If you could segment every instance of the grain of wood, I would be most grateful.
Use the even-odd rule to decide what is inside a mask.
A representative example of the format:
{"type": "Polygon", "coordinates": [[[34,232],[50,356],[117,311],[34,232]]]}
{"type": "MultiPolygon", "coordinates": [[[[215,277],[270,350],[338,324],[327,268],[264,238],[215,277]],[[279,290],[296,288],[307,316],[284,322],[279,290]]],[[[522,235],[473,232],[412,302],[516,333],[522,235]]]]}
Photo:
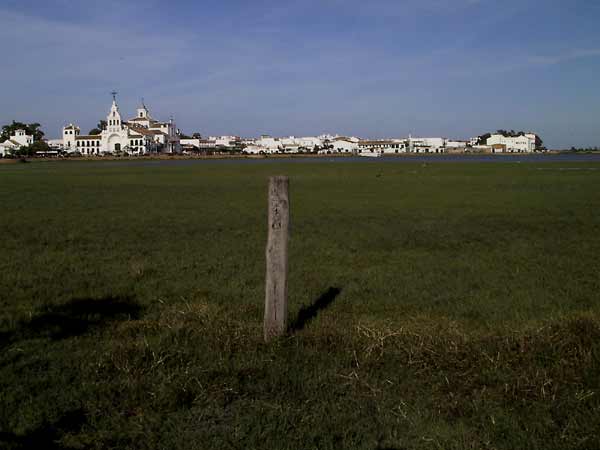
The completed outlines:
{"type": "Polygon", "coordinates": [[[287,316],[288,312],[287,295],[289,224],[289,178],[282,176],[270,177],[269,183],[268,204],[268,238],[266,250],[266,283],[264,329],[264,340],[268,341],[273,338],[285,334],[287,327],[287,316]]]}

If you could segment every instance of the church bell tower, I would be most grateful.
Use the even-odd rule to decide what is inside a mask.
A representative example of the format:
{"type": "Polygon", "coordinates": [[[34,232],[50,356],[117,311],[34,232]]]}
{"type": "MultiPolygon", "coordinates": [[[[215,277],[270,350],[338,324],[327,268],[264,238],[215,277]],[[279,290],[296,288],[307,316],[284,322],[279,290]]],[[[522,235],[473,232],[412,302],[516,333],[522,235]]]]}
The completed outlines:
{"type": "Polygon", "coordinates": [[[121,118],[116,100],[117,92],[112,92],[113,102],[108,116],[107,117],[107,130],[110,132],[118,132],[122,130],[122,123],[121,118]]]}
{"type": "Polygon", "coordinates": [[[144,99],[142,99],[140,108],[137,109],[137,114],[136,118],[141,119],[147,119],[147,120],[151,118],[148,109],[145,104],[144,99]]]}

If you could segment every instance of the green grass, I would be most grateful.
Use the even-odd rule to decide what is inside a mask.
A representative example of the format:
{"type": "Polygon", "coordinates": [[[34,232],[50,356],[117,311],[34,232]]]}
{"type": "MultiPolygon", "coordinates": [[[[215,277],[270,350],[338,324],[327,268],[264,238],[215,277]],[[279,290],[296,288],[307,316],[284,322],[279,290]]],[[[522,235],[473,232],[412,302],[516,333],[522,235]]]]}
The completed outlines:
{"type": "Polygon", "coordinates": [[[67,162],[1,166],[0,173],[0,448],[271,449],[600,449],[600,164],[536,164],[301,163],[128,166],[67,162]],[[341,292],[303,328],[271,344],[262,343],[267,177],[278,173],[291,176],[290,321],[332,287],[341,292]]]}

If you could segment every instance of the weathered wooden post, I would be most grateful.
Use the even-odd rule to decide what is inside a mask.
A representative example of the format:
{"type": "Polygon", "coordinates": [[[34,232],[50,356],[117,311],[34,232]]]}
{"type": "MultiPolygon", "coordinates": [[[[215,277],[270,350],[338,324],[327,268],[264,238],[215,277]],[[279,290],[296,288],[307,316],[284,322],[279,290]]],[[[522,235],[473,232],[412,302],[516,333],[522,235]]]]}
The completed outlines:
{"type": "Polygon", "coordinates": [[[274,337],[281,336],[286,332],[288,307],[287,302],[288,249],[289,233],[289,178],[284,176],[276,176],[269,179],[268,207],[268,238],[266,250],[266,282],[264,328],[264,338],[266,342],[274,337]]]}

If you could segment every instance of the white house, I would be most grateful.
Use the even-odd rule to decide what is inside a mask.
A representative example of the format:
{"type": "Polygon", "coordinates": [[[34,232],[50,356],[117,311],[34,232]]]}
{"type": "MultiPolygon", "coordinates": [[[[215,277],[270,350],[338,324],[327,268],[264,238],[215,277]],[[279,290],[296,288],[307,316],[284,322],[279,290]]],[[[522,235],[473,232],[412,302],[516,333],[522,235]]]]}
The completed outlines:
{"type": "Polygon", "coordinates": [[[200,146],[200,139],[195,138],[191,138],[187,139],[182,138],[181,140],[180,138],[180,145],[183,146],[189,146],[199,148],[200,146]]]}
{"type": "Polygon", "coordinates": [[[211,136],[207,139],[210,141],[214,141],[216,147],[234,148],[241,144],[242,142],[241,138],[237,136],[211,136]]]}
{"type": "Polygon", "coordinates": [[[535,151],[536,147],[536,135],[532,133],[529,133],[517,136],[505,136],[501,134],[495,133],[488,138],[486,144],[493,148],[493,152],[498,153],[530,153],[535,151]]]}
{"type": "Polygon", "coordinates": [[[263,135],[255,141],[255,145],[269,150],[269,152],[277,152],[282,146],[282,141],[278,138],[274,138],[268,135],[263,135]]]}
{"type": "Polygon", "coordinates": [[[275,152],[264,147],[253,144],[252,145],[248,145],[244,148],[243,152],[247,154],[255,154],[253,155],[264,154],[273,153],[275,152]]]}
{"type": "Polygon", "coordinates": [[[357,144],[359,153],[371,153],[375,152],[388,153],[403,153],[407,150],[403,141],[397,140],[362,140],[357,144]]]}
{"type": "Polygon", "coordinates": [[[63,127],[63,149],[70,153],[78,152],[85,156],[92,155],[101,155],[122,152],[139,155],[154,153],[181,153],[180,139],[173,121],[165,122],[160,122],[153,119],[144,104],[138,109],[136,117],[128,121],[122,121],[116,100],[113,96],[113,103],[106,119],[107,127],[98,135],[80,135],[80,128],[72,124],[63,127]]]}
{"type": "Polygon", "coordinates": [[[446,140],[445,145],[446,148],[450,148],[454,149],[459,148],[463,148],[467,147],[468,142],[466,141],[452,140],[446,140]]]}
{"type": "Polygon", "coordinates": [[[414,138],[410,136],[405,140],[408,153],[444,153],[445,147],[446,139],[437,137],[433,138],[414,138]]]}
{"type": "Polygon", "coordinates": [[[320,148],[323,146],[323,142],[320,138],[311,136],[307,137],[303,137],[299,138],[296,140],[299,147],[310,151],[314,150],[316,146],[316,148],[320,148]]]}
{"type": "Polygon", "coordinates": [[[359,147],[358,142],[356,142],[350,138],[343,137],[333,138],[333,141],[330,141],[329,145],[333,147],[333,152],[338,153],[352,153],[358,150],[359,147]]]}
{"type": "Polygon", "coordinates": [[[279,149],[285,152],[298,152],[304,150],[312,151],[315,147],[319,148],[323,146],[323,142],[320,138],[316,137],[302,137],[288,136],[290,137],[280,138],[278,141],[279,149]]]}
{"type": "Polygon", "coordinates": [[[0,143],[0,156],[4,157],[8,155],[12,152],[21,148],[22,147],[26,147],[34,143],[34,137],[31,135],[27,135],[25,130],[20,129],[15,131],[15,134],[10,136],[10,138],[4,142],[0,143]]]}
{"type": "Polygon", "coordinates": [[[16,130],[15,134],[9,139],[16,142],[21,146],[28,146],[34,143],[34,137],[31,135],[27,135],[26,131],[21,129],[17,130],[16,130]]]}
{"type": "Polygon", "coordinates": [[[20,147],[21,146],[16,143],[17,142],[10,139],[1,143],[0,144],[0,157],[5,157],[9,155],[15,150],[19,149],[20,147]]]}
{"type": "Polygon", "coordinates": [[[62,138],[60,139],[49,139],[45,140],[46,144],[52,149],[57,150],[61,150],[63,149],[63,145],[64,143],[62,138]]]}
{"type": "Polygon", "coordinates": [[[280,150],[284,152],[291,153],[298,153],[299,151],[299,147],[300,147],[297,140],[294,136],[292,136],[288,137],[280,138],[280,150]]]}

